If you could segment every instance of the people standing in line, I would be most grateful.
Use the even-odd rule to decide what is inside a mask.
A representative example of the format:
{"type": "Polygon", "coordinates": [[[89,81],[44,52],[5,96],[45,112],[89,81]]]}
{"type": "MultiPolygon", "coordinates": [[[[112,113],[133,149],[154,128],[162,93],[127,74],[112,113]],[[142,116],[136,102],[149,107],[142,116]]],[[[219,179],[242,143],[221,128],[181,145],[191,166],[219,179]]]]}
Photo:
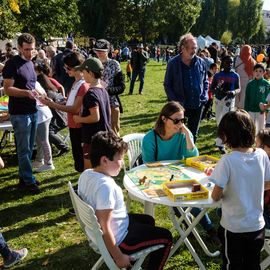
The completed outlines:
{"type": "Polygon", "coordinates": [[[154,218],[151,216],[143,214],[127,214],[122,190],[116,183],[113,178],[119,174],[123,161],[123,157],[127,150],[127,144],[113,132],[100,131],[92,138],[92,150],[90,155],[90,159],[94,169],[85,170],[81,175],[78,182],[78,195],[93,208],[103,233],[103,237],[106,247],[119,268],[128,268],[132,266],[132,258],[130,255],[143,249],[159,244],[165,245],[164,247],[150,253],[146,269],[151,270],[162,270],[167,260],[172,244],[172,235],[169,230],[156,226],[154,218]]]}
{"type": "Polygon", "coordinates": [[[149,57],[148,53],[144,50],[143,44],[138,44],[137,46],[137,50],[133,50],[131,56],[132,76],[130,84],[129,95],[132,95],[133,93],[135,82],[137,77],[139,76],[140,85],[139,86],[139,94],[142,94],[143,90],[145,73],[146,69],[146,65],[149,58],[149,57]]]}
{"type": "Polygon", "coordinates": [[[227,146],[231,148],[232,152],[223,156],[216,166],[211,174],[212,169],[206,171],[209,176],[209,180],[215,184],[211,196],[214,201],[221,201],[221,206],[222,214],[218,230],[218,234],[222,245],[221,253],[223,262],[222,269],[230,269],[234,270],[243,269],[255,270],[260,269],[260,258],[262,248],[264,244],[264,230],[265,223],[263,213],[263,208],[264,204],[263,197],[264,189],[270,189],[270,166],[269,159],[265,151],[259,148],[254,148],[255,138],[255,126],[250,116],[245,110],[229,111],[222,119],[218,128],[218,135],[227,146]]]}
{"type": "Polygon", "coordinates": [[[88,58],[82,65],[77,68],[83,72],[84,80],[89,83],[90,87],[88,91],[83,98],[83,106],[81,115],[74,115],[73,119],[75,123],[82,123],[82,140],[83,144],[84,164],[84,169],[92,168],[91,162],[89,157],[91,153],[91,142],[92,138],[97,132],[102,131],[107,131],[111,130],[111,113],[109,97],[108,93],[105,89],[101,82],[103,67],[101,61],[97,58],[88,58]]]}
{"type": "MultiPolygon", "coordinates": [[[[235,97],[241,92],[240,85],[240,79],[238,74],[232,70],[233,66],[233,59],[229,56],[224,56],[223,63],[224,69],[214,75],[213,80],[211,84],[211,91],[215,97],[215,106],[216,110],[215,115],[217,124],[218,126],[223,116],[228,112],[235,108],[235,97]]],[[[216,138],[216,146],[218,147],[221,154],[225,154],[226,152],[224,145],[220,138],[216,138]]]]}
{"type": "Polygon", "coordinates": [[[119,95],[123,93],[125,89],[125,80],[119,63],[115,60],[108,58],[108,54],[110,47],[110,43],[104,39],[100,39],[95,42],[94,46],[94,50],[97,56],[102,63],[104,67],[102,80],[106,83],[106,89],[108,93],[110,98],[111,112],[111,126],[113,131],[118,135],[120,131],[120,113],[123,113],[123,110],[119,95]]]}
{"type": "Polygon", "coordinates": [[[239,57],[236,57],[235,64],[235,71],[239,74],[240,78],[241,88],[241,93],[236,97],[235,106],[242,109],[244,108],[245,97],[247,84],[248,84],[249,80],[251,80],[253,76],[253,69],[256,63],[255,59],[252,58],[252,50],[250,46],[248,45],[244,45],[241,49],[239,57]]]}
{"type": "Polygon", "coordinates": [[[35,50],[35,38],[31,35],[27,33],[23,33],[18,38],[18,47],[20,54],[7,61],[3,70],[4,86],[4,91],[9,97],[9,110],[10,118],[14,131],[16,142],[19,170],[19,187],[32,193],[33,194],[37,194],[41,192],[38,186],[39,183],[36,180],[33,174],[31,160],[36,133],[37,125],[37,114],[36,101],[34,97],[37,77],[32,60],[32,51],[35,50]]]}
{"type": "Polygon", "coordinates": [[[204,106],[208,99],[208,82],[206,66],[204,60],[197,56],[196,57],[197,44],[196,40],[192,34],[187,34],[180,37],[180,53],[169,61],[165,75],[164,86],[167,95],[168,101],[177,101],[184,107],[186,116],[188,120],[187,125],[189,129],[192,133],[194,138],[194,143],[197,139],[200,121],[204,106]]]}
{"type": "Polygon", "coordinates": [[[66,112],[68,117],[68,124],[73,157],[74,161],[74,166],[76,171],[81,172],[84,170],[84,164],[82,144],[82,125],[73,121],[73,115],[77,115],[80,114],[82,105],[83,97],[89,89],[89,85],[84,80],[82,72],[76,69],[75,68],[81,65],[84,61],[84,58],[81,54],[73,52],[63,57],[64,67],[66,71],[69,76],[74,78],[75,80],[69,92],[68,98],[66,104],[57,103],[51,100],[44,99],[40,99],[42,103],[52,108],[66,112]]]}
{"type": "Polygon", "coordinates": [[[245,98],[244,108],[250,115],[255,125],[256,131],[256,133],[261,129],[265,128],[265,118],[264,107],[263,105],[267,102],[267,98],[270,92],[270,83],[266,80],[263,77],[263,76],[265,69],[263,65],[261,64],[256,64],[254,67],[254,79],[252,80],[247,84],[245,98]]]}
{"type": "Polygon", "coordinates": [[[74,82],[74,77],[70,77],[67,73],[64,67],[64,63],[63,60],[68,54],[72,53],[74,49],[74,45],[72,41],[67,41],[66,44],[65,48],[63,52],[59,53],[53,57],[51,61],[53,62],[52,69],[53,67],[52,73],[54,78],[64,87],[65,91],[65,95],[67,95],[69,90],[70,90],[74,82]]]}

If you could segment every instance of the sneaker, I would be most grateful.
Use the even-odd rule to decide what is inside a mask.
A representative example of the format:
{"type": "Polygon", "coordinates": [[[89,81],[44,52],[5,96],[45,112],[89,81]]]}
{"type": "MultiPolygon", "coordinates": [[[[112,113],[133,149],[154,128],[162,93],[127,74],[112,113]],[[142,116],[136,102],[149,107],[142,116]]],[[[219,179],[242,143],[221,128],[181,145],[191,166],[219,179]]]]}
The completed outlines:
{"type": "MultiPolygon", "coordinates": [[[[26,184],[22,178],[19,179],[18,188],[21,189],[22,189],[26,187],[26,184]]],[[[39,186],[40,184],[41,183],[37,180],[35,180],[35,184],[39,186]]]]}
{"type": "Polygon", "coordinates": [[[4,261],[4,268],[9,268],[21,261],[27,256],[28,252],[29,251],[25,248],[18,250],[16,250],[12,251],[12,254],[9,259],[5,260],[4,261]]]}
{"type": "Polygon", "coordinates": [[[48,165],[46,164],[43,165],[34,171],[37,172],[39,172],[37,173],[45,171],[54,170],[55,168],[53,164],[48,165]]]}
{"type": "Polygon", "coordinates": [[[41,191],[37,184],[35,183],[36,184],[25,185],[24,190],[29,191],[27,192],[31,192],[30,193],[35,195],[36,194],[40,194],[41,192],[41,191]]]}
{"type": "Polygon", "coordinates": [[[32,164],[32,168],[38,168],[42,166],[43,164],[44,166],[44,162],[42,161],[33,161],[32,164]]]}

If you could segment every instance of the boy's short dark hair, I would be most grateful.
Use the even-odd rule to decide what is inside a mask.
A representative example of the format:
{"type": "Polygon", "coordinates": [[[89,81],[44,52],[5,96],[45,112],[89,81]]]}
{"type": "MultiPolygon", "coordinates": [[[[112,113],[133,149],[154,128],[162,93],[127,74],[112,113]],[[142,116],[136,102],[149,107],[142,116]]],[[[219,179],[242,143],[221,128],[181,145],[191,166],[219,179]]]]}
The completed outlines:
{"type": "Polygon", "coordinates": [[[212,65],[211,63],[209,69],[212,69],[218,66],[217,65],[216,63],[212,63],[212,65]]]}
{"type": "Polygon", "coordinates": [[[266,129],[262,129],[258,132],[257,137],[261,142],[261,146],[260,147],[266,146],[270,148],[270,129],[268,128],[264,128],[266,129]]]}
{"type": "Polygon", "coordinates": [[[265,71],[265,69],[264,65],[260,64],[262,63],[258,63],[254,65],[253,71],[255,71],[255,70],[260,68],[261,69],[264,71],[265,71]]]}
{"type": "Polygon", "coordinates": [[[240,147],[245,148],[252,147],[255,141],[255,126],[249,114],[245,111],[241,109],[237,109],[236,111],[231,111],[225,114],[221,120],[220,125],[219,123],[217,134],[219,138],[221,138],[222,142],[227,145],[231,148],[236,148],[240,147]]]}
{"type": "Polygon", "coordinates": [[[106,156],[109,160],[113,160],[114,157],[116,153],[126,153],[128,147],[127,143],[123,141],[123,139],[119,137],[112,131],[101,131],[99,132],[93,136],[91,143],[91,147],[90,158],[91,163],[94,168],[100,165],[100,160],[102,156],[106,156]]]}
{"type": "Polygon", "coordinates": [[[23,46],[23,42],[24,43],[30,44],[35,43],[35,39],[31,34],[27,33],[25,33],[21,34],[18,38],[18,42],[17,40],[19,46],[21,47],[23,46]]]}

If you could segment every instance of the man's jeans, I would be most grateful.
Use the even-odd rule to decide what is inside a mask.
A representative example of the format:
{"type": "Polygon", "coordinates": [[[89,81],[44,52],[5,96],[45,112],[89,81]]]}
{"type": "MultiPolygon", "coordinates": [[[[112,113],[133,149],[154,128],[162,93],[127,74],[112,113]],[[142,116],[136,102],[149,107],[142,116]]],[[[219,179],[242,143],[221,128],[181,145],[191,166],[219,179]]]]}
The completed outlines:
{"type": "Polygon", "coordinates": [[[133,94],[134,85],[136,80],[137,76],[139,76],[140,84],[139,89],[139,93],[142,93],[144,84],[144,82],[145,70],[147,69],[143,68],[139,70],[133,70],[132,73],[132,78],[130,84],[130,88],[129,93],[132,94],[133,94]]]}
{"type": "Polygon", "coordinates": [[[11,254],[11,251],[8,246],[1,232],[0,235],[0,253],[4,260],[8,259],[11,254]]]}
{"type": "Polygon", "coordinates": [[[16,142],[18,159],[19,171],[19,178],[24,181],[26,185],[29,185],[35,183],[35,177],[33,176],[32,169],[31,158],[34,144],[35,140],[35,136],[37,127],[37,113],[32,114],[20,115],[11,115],[10,118],[14,131],[16,142]]]}

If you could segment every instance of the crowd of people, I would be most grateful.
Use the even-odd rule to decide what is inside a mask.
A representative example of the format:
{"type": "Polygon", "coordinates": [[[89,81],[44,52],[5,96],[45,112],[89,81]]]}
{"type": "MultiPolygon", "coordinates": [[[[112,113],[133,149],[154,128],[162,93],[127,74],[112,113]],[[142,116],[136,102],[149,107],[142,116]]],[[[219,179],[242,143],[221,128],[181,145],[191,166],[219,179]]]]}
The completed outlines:
{"type": "MultiPolygon", "coordinates": [[[[151,254],[147,269],[163,269],[169,254],[172,243],[172,234],[166,229],[157,227],[153,218],[147,215],[127,214],[125,206],[122,191],[112,178],[120,173],[123,156],[127,150],[127,145],[120,137],[120,114],[123,110],[119,95],[125,91],[125,76],[118,61],[127,61],[126,75],[130,82],[129,95],[133,95],[135,80],[139,77],[139,94],[143,94],[144,78],[147,63],[151,55],[158,63],[163,52],[158,45],[150,49],[139,43],[132,51],[127,46],[122,49],[111,50],[111,44],[105,39],[96,40],[90,53],[78,49],[73,42],[67,41],[64,51],[59,53],[53,46],[36,49],[35,38],[26,32],[18,37],[18,52],[7,43],[6,53],[1,56],[4,93],[9,96],[9,113],[15,136],[18,161],[18,187],[22,192],[41,193],[40,184],[33,172],[41,172],[54,169],[51,145],[59,149],[58,155],[66,154],[70,147],[58,132],[62,129],[68,127],[75,170],[81,173],[78,184],[78,195],[93,207],[102,229],[105,243],[116,264],[120,267],[128,267],[133,263],[129,254],[156,243],[161,243],[165,246],[151,254]],[[38,150],[32,163],[34,144],[38,150]]],[[[264,227],[270,228],[270,193],[264,189],[270,189],[270,133],[267,128],[270,124],[270,116],[266,114],[270,107],[269,56],[264,47],[256,54],[250,45],[246,45],[230,50],[219,48],[215,42],[208,48],[198,51],[196,38],[191,34],[181,36],[177,49],[173,50],[168,47],[164,50],[166,66],[164,81],[164,88],[168,101],[161,110],[153,129],[145,135],[142,145],[142,159],[144,163],[165,160],[177,160],[200,155],[196,145],[201,121],[215,118],[218,126],[217,131],[216,145],[223,156],[216,167],[207,169],[206,173],[215,185],[212,195],[213,201],[222,199],[220,225],[217,233],[207,213],[201,220],[201,225],[215,244],[222,246],[223,269],[259,269],[260,251],[264,242],[264,227]]],[[[27,256],[27,249],[13,250],[9,248],[2,235],[0,235],[0,252],[4,260],[4,265],[7,269],[27,256]]],[[[191,212],[195,217],[200,213],[201,209],[193,208],[191,212]]],[[[180,214],[175,207],[175,216],[180,214]]]]}

